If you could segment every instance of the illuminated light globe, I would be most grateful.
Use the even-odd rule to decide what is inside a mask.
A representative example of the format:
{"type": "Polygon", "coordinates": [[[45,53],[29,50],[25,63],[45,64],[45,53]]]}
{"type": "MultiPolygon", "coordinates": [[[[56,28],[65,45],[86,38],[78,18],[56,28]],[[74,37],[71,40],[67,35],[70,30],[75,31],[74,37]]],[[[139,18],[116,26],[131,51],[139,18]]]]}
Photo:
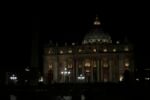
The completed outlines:
{"type": "Polygon", "coordinates": [[[119,79],[121,83],[123,80],[123,76],[119,76],[121,77],[119,79]]]}
{"type": "Polygon", "coordinates": [[[61,73],[63,75],[70,75],[72,73],[66,69],[68,68],[64,68],[63,72],[62,70],[61,73]]]}
{"type": "Polygon", "coordinates": [[[114,47],[113,52],[116,52],[116,49],[114,47]]]}
{"type": "Polygon", "coordinates": [[[13,75],[9,77],[12,82],[15,83],[19,80],[18,79],[16,75],[14,73],[13,75]]]}
{"type": "Polygon", "coordinates": [[[136,78],[136,81],[139,81],[139,78],[136,78]]]}
{"type": "Polygon", "coordinates": [[[84,80],[85,78],[81,73],[80,76],[77,77],[78,80],[84,80]]]}
{"type": "Polygon", "coordinates": [[[107,52],[107,49],[102,50],[105,52],[107,52]]]}
{"type": "Polygon", "coordinates": [[[42,76],[41,76],[38,81],[41,82],[43,82],[44,81],[42,76]]]}

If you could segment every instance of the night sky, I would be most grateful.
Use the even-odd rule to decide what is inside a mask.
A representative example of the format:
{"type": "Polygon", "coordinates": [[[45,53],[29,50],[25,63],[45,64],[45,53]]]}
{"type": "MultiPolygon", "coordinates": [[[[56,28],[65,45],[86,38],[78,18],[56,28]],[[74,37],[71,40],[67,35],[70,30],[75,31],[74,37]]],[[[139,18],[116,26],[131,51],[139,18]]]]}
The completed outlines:
{"type": "Polygon", "coordinates": [[[69,43],[73,42],[82,41],[85,34],[89,31],[92,26],[92,23],[97,13],[101,22],[103,30],[111,35],[113,40],[123,39],[123,37],[127,37],[135,46],[135,50],[137,65],[139,67],[149,67],[149,62],[148,58],[150,53],[149,52],[149,26],[149,22],[148,7],[146,6],[142,7],[138,5],[132,4],[125,5],[121,4],[103,6],[101,3],[98,7],[88,6],[87,7],[69,6],[66,7],[62,6],[58,8],[52,9],[49,7],[42,8],[39,10],[32,10],[32,12],[36,12],[37,14],[36,16],[28,15],[17,15],[5,16],[3,22],[4,20],[3,29],[6,30],[2,32],[1,41],[1,56],[2,60],[1,65],[2,67],[7,69],[16,68],[16,69],[25,67],[26,66],[30,66],[30,61],[32,41],[33,37],[32,36],[34,32],[40,32],[39,47],[43,47],[44,44],[48,43],[49,40],[63,44],[65,43],[65,41],[69,43]]]}

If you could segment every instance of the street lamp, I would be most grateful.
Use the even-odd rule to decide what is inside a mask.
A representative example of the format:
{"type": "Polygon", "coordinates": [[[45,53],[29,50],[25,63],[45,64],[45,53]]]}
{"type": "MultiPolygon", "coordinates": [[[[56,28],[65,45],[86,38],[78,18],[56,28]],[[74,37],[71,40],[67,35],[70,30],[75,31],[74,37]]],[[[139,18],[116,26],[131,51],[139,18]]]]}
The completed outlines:
{"type": "Polygon", "coordinates": [[[10,76],[10,80],[14,80],[12,81],[17,80],[17,76],[13,74],[14,75],[10,76]]]}
{"type": "Polygon", "coordinates": [[[85,75],[84,77],[81,73],[80,76],[77,77],[78,80],[84,80],[85,79],[85,75]]]}
{"type": "Polygon", "coordinates": [[[15,83],[16,83],[18,79],[16,75],[14,74],[9,77],[12,82],[15,83]]]}
{"type": "Polygon", "coordinates": [[[44,81],[42,76],[41,76],[38,81],[41,83],[44,81]]]}
{"type": "Polygon", "coordinates": [[[66,76],[68,76],[72,73],[69,71],[68,71],[66,67],[65,67],[63,71],[61,71],[61,73],[63,76],[63,80],[66,81],[66,76]]]}

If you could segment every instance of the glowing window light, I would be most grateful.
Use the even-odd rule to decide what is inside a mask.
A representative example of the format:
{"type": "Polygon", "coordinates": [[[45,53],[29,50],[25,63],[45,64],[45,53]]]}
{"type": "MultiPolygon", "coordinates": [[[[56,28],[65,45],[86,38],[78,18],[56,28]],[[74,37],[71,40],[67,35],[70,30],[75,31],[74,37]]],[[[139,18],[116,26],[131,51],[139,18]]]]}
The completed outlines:
{"type": "Polygon", "coordinates": [[[105,67],[103,68],[107,68],[108,66],[108,64],[106,62],[103,66],[105,67]]]}
{"type": "Polygon", "coordinates": [[[126,47],[125,46],[124,51],[129,51],[129,49],[130,48],[126,47]]]}
{"type": "Polygon", "coordinates": [[[107,49],[106,48],[102,51],[107,52],[107,49]]]}
{"type": "Polygon", "coordinates": [[[44,81],[42,76],[41,76],[38,81],[41,82],[43,82],[44,81]]]}
{"type": "Polygon", "coordinates": [[[49,69],[52,69],[52,64],[49,64],[49,69]]]}
{"type": "Polygon", "coordinates": [[[51,52],[51,50],[49,50],[48,53],[49,55],[51,52]]]}
{"type": "Polygon", "coordinates": [[[82,52],[82,49],[79,49],[78,52],[82,52]]]}
{"type": "Polygon", "coordinates": [[[136,78],[136,81],[139,81],[139,78],[136,78]]]}
{"type": "Polygon", "coordinates": [[[99,21],[95,21],[94,24],[95,25],[100,25],[100,22],[99,21]]]}
{"type": "Polygon", "coordinates": [[[123,81],[123,76],[121,75],[119,79],[120,82],[123,81]]]}
{"type": "Polygon", "coordinates": [[[72,68],[72,64],[68,64],[68,68],[72,68]]]}
{"type": "Polygon", "coordinates": [[[72,43],[73,47],[75,44],[76,43],[72,43]]]}
{"type": "Polygon", "coordinates": [[[29,68],[25,68],[25,71],[29,72],[31,70],[29,68]]]}
{"type": "Polygon", "coordinates": [[[96,49],[94,47],[93,52],[96,52],[96,49]]]}
{"type": "Polygon", "coordinates": [[[129,67],[129,63],[127,61],[125,64],[125,67],[129,67]]]}
{"type": "Polygon", "coordinates": [[[120,42],[118,41],[116,41],[116,44],[120,44],[120,42]]]}
{"type": "Polygon", "coordinates": [[[104,78],[104,82],[107,82],[109,80],[106,78],[104,78]]]}
{"type": "Polygon", "coordinates": [[[105,39],[101,40],[104,42],[107,42],[107,40],[105,39]]]}
{"type": "Polygon", "coordinates": [[[85,40],[84,39],[83,44],[86,44],[88,42],[85,40]]]}
{"type": "Polygon", "coordinates": [[[94,62],[93,65],[93,67],[96,67],[96,62],[94,62]]]}
{"type": "Polygon", "coordinates": [[[61,49],[60,54],[63,54],[63,51],[61,49]]]}
{"type": "Polygon", "coordinates": [[[116,52],[116,49],[114,47],[113,52],[116,52]]]}
{"type": "Polygon", "coordinates": [[[91,72],[89,71],[91,70],[86,70],[87,73],[91,72]]]}
{"type": "Polygon", "coordinates": [[[78,80],[84,80],[85,78],[81,73],[80,76],[77,77],[78,80]]]}
{"type": "Polygon", "coordinates": [[[68,53],[72,53],[72,50],[68,50],[68,53]]]}
{"type": "Polygon", "coordinates": [[[67,70],[66,66],[64,70],[66,71],[67,70]]]}

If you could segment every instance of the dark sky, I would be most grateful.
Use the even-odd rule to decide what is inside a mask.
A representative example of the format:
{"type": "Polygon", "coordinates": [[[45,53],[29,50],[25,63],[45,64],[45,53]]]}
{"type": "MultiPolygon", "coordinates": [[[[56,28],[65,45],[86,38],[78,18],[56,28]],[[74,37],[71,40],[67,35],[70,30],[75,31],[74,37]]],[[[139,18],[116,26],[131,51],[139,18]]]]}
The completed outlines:
{"type": "Polygon", "coordinates": [[[136,66],[149,66],[148,60],[149,54],[149,32],[149,24],[148,6],[144,6],[139,4],[138,5],[134,4],[127,4],[123,5],[123,4],[109,5],[105,5],[105,6],[101,4],[97,7],[89,6],[85,7],[73,6],[61,6],[58,8],[56,7],[52,9],[49,7],[44,7],[38,10],[36,9],[32,10],[32,12],[36,12],[37,16],[27,15],[23,15],[5,16],[3,22],[4,20],[3,29],[6,30],[2,32],[4,36],[1,36],[1,57],[3,60],[1,66],[8,68],[18,68],[30,65],[30,61],[32,41],[33,38],[32,35],[35,31],[40,33],[40,47],[41,47],[50,40],[57,41],[60,43],[77,41],[81,41],[84,36],[89,30],[94,19],[97,13],[102,24],[103,30],[111,35],[114,40],[121,39],[125,36],[127,36],[131,42],[135,45],[136,57],[138,62],[136,66]]]}

